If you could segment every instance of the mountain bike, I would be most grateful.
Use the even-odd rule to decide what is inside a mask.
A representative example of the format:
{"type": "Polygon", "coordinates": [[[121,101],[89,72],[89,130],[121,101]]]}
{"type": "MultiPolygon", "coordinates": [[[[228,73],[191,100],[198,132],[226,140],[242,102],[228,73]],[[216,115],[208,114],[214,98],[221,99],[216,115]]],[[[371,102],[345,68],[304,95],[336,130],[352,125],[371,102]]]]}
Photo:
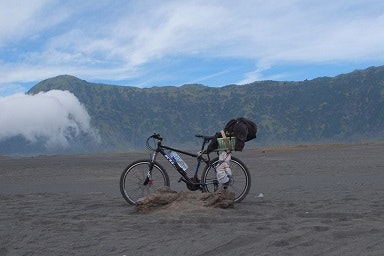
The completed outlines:
{"type": "Polygon", "coordinates": [[[140,197],[144,197],[154,192],[161,187],[170,186],[170,179],[167,171],[156,159],[159,154],[166,158],[173,167],[181,176],[178,182],[184,182],[189,190],[194,191],[200,190],[202,192],[214,192],[222,189],[226,189],[236,195],[234,201],[238,203],[244,199],[249,192],[251,185],[251,177],[247,167],[242,161],[232,155],[229,165],[232,172],[229,181],[224,185],[219,183],[216,174],[216,170],[221,163],[218,156],[211,160],[210,155],[204,147],[216,136],[194,135],[202,140],[201,150],[197,153],[192,153],[180,150],[169,146],[163,145],[163,139],[159,134],[155,133],[147,138],[146,143],[147,148],[152,152],[150,159],[143,159],[135,161],[128,165],[121,174],[120,181],[120,191],[125,200],[130,204],[134,205],[140,197]],[[190,172],[182,162],[180,164],[180,158],[177,153],[191,157],[196,158],[196,165],[193,173],[189,174],[190,172]],[[200,166],[204,166],[200,179],[198,178],[200,166]]]}

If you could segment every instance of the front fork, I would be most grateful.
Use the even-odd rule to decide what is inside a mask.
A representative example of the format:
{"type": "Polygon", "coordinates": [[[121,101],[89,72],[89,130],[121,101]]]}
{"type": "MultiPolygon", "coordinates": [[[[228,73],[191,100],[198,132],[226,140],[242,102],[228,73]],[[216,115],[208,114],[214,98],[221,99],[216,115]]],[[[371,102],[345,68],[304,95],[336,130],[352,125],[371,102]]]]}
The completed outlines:
{"type": "Polygon", "coordinates": [[[153,153],[151,157],[149,165],[149,169],[147,173],[146,177],[143,184],[144,186],[150,184],[148,185],[152,185],[151,182],[152,184],[151,176],[154,164],[155,161],[158,153],[157,151],[153,153]]]}

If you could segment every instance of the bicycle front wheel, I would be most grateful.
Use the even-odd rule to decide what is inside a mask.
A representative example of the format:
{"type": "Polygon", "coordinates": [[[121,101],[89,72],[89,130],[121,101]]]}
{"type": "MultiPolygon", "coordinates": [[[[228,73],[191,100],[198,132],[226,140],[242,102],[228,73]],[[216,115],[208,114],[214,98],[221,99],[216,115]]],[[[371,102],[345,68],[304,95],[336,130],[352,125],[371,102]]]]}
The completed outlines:
{"type": "Polygon", "coordinates": [[[144,197],[155,191],[161,187],[170,185],[169,177],[166,171],[158,162],[154,162],[152,170],[150,172],[150,167],[151,163],[150,160],[137,160],[129,165],[122,173],[120,179],[120,190],[123,197],[128,203],[134,205],[140,197],[144,197]],[[148,179],[148,174],[150,175],[148,179]]]}
{"type": "MultiPolygon", "coordinates": [[[[232,156],[230,163],[230,167],[232,174],[232,179],[227,189],[231,192],[235,193],[235,202],[237,203],[242,201],[246,197],[249,192],[251,185],[251,178],[248,169],[244,163],[237,158],[232,156]]],[[[219,157],[212,160],[211,164],[206,166],[202,174],[201,180],[204,184],[203,188],[204,188],[205,192],[214,192],[218,190],[221,186],[217,179],[216,171],[216,167],[219,163],[219,157]]]]}

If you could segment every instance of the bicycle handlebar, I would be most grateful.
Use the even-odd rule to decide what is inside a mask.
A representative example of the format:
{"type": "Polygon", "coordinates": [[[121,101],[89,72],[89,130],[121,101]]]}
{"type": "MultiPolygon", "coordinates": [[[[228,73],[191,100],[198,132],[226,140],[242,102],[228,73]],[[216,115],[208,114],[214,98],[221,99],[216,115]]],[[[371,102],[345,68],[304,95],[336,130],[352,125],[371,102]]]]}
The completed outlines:
{"type": "Polygon", "coordinates": [[[161,134],[155,133],[148,138],[148,139],[151,138],[157,139],[157,140],[161,141],[164,139],[159,135],[161,134]]]}
{"type": "Polygon", "coordinates": [[[155,133],[154,134],[148,137],[146,141],[146,145],[147,149],[152,150],[156,150],[156,147],[155,149],[152,145],[151,147],[149,140],[151,139],[154,139],[158,141],[157,144],[158,144],[157,147],[159,146],[159,143],[160,145],[163,139],[160,135],[161,134],[155,133]]]}

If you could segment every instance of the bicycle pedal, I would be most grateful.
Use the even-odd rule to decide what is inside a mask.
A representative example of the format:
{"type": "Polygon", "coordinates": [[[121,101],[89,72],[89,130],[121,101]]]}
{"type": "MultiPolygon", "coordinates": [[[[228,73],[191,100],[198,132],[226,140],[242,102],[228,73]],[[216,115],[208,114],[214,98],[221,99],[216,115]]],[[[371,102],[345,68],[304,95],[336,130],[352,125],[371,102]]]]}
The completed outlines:
{"type": "Polygon", "coordinates": [[[213,184],[214,188],[214,191],[217,191],[219,188],[219,183],[218,182],[214,182],[213,184]]]}
{"type": "Polygon", "coordinates": [[[231,180],[229,180],[222,185],[222,188],[225,190],[231,185],[233,184],[232,178],[229,179],[231,180]]]}

